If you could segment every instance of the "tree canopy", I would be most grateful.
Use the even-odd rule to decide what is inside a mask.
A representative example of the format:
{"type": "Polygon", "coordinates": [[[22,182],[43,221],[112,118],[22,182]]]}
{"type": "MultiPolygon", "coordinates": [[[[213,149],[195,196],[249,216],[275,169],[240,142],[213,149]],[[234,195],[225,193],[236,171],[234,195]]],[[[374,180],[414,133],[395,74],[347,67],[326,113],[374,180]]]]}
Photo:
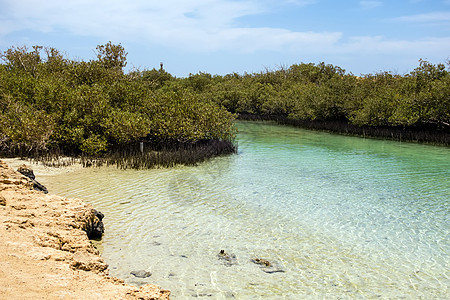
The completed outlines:
{"type": "Polygon", "coordinates": [[[30,153],[34,151],[46,151],[58,149],[65,153],[99,154],[118,146],[142,140],[174,141],[188,143],[211,139],[224,140],[232,140],[234,136],[233,124],[234,116],[219,105],[211,101],[206,101],[198,94],[176,82],[165,70],[124,73],[123,69],[126,65],[126,52],[122,46],[109,43],[97,47],[97,59],[88,61],[78,61],[67,59],[55,49],[36,46],[31,49],[24,47],[13,47],[4,52],[2,56],[4,62],[0,67],[0,149],[4,152],[30,153]]]}
{"type": "Polygon", "coordinates": [[[237,114],[247,114],[259,116],[282,116],[288,120],[309,121],[341,121],[355,126],[376,127],[429,127],[449,133],[450,124],[450,64],[435,64],[420,59],[418,68],[407,74],[401,75],[385,72],[357,76],[345,72],[342,68],[328,64],[301,63],[275,70],[243,75],[235,73],[222,76],[205,73],[191,74],[185,78],[176,78],[162,68],[124,73],[127,54],[122,46],[109,43],[97,46],[97,58],[89,61],[69,60],[55,48],[31,47],[12,47],[1,54],[3,62],[0,66],[0,153],[22,153],[43,152],[57,150],[68,155],[81,153],[95,155],[107,152],[117,147],[144,140],[159,143],[195,143],[208,140],[232,141],[235,133],[233,122],[237,114]]]}

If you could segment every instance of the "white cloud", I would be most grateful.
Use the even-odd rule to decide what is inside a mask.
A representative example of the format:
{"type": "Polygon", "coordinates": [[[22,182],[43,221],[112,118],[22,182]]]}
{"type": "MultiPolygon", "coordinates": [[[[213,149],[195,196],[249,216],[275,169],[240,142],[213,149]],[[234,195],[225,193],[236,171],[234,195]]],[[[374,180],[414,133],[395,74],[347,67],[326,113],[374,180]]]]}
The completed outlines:
{"type": "Polygon", "coordinates": [[[361,8],[367,10],[376,8],[381,6],[382,4],[382,2],[380,1],[359,1],[359,4],[361,8]]]}
{"type": "MultiPolygon", "coordinates": [[[[143,45],[157,45],[203,53],[217,52],[223,50],[232,53],[253,53],[259,51],[272,51],[287,55],[300,55],[325,59],[331,55],[338,55],[348,57],[359,57],[367,55],[367,59],[374,54],[386,54],[386,57],[395,55],[400,56],[408,55],[418,58],[430,55],[447,56],[450,48],[450,38],[419,38],[411,40],[391,40],[381,36],[351,37],[340,32],[326,31],[321,32],[297,31],[281,28],[257,27],[242,27],[237,25],[237,18],[269,12],[275,0],[265,0],[261,1],[251,0],[236,1],[230,0],[193,0],[189,1],[179,0],[151,1],[139,0],[129,1],[125,4],[117,0],[98,0],[94,2],[87,0],[67,0],[63,2],[54,0],[40,1],[23,0],[7,1],[0,0],[0,45],[6,36],[10,41],[16,32],[32,30],[45,33],[54,31],[65,32],[69,35],[91,37],[127,43],[134,42],[143,45]]],[[[404,22],[450,22],[450,13],[441,12],[401,17],[394,20],[404,22]]],[[[314,2],[307,0],[282,0],[284,4],[306,5],[314,2]]],[[[381,5],[381,1],[360,1],[361,5],[368,7],[375,7],[381,5]]]]}
{"type": "MultiPolygon", "coordinates": [[[[40,32],[49,32],[57,30],[67,31],[76,35],[99,37],[105,39],[124,41],[137,41],[194,50],[210,51],[226,49],[231,49],[246,52],[260,50],[279,50],[285,47],[308,47],[328,45],[340,38],[340,33],[294,32],[285,29],[271,28],[242,28],[235,25],[236,18],[263,13],[269,10],[274,1],[266,1],[246,0],[242,1],[222,0],[200,0],[188,1],[178,0],[150,1],[140,0],[127,2],[110,0],[98,0],[94,2],[86,0],[60,2],[55,0],[49,0],[40,2],[28,0],[15,0],[7,3],[5,9],[0,14],[0,36],[23,30],[34,30],[40,32]]],[[[285,3],[293,3],[297,5],[305,5],[315,2],[310,0],[285,0],[285,3]]]]}
{"type": "Polygon", "coordinates": [[[388,55],[405,54],[418,58],[428,55],[448,55],[448,49],[450,49],[450,37],[434,38],[428,38],[413,40],[393,40],[387,39],[381,36],[362,36],[358,37],[352,37],[338,47],[337,48],[339,52],[346,53],[357,53],[369,56],[375,54],[384,54],[388,55]]]}
{"type": "Polygon", "coordinates": [[[317,1],[315,0],[283,0],[285,3],[290,4],[294,4],[300,6],[304,6],[317,3],[317,1]]]}
{"type": "Polygon", "coordinates": [[[426,23],[435,24],[445,22],[445,23],[450,22],[450,12],[430,12],[432,13],[419,14],[415,15],[398,17],[392,20],[396,21],[414,23],[426,23]]]}

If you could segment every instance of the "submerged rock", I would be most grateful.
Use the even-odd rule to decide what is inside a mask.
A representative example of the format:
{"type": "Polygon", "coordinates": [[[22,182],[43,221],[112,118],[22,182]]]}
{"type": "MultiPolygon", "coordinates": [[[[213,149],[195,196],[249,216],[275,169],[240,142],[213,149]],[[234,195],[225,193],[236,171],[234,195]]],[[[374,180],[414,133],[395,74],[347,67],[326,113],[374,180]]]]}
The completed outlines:
{"type": "Polygon", "coordinates": [[[139,270],[135,271],[132,271],[129,273],[136,277],[141,278],[146,278],[151,276],[152,274],[151,272],[143,270],[139,270]]]}
{"type": "Polygon", "coordinates": [[[286,272],[278,261],[271,262],[265,259],[257,258],[255,258],[251,260],[253,263],[260,265],[261,270],[267,273],[286,272]]]}
{"type": "Polygon", "coordinates": [[[238,264],[236,256],[233,254],[226,253],[224,250],[221,250],[218,255],[219,260],[222,260],[225,266],[229,266],[236,265],[238,264]]]}

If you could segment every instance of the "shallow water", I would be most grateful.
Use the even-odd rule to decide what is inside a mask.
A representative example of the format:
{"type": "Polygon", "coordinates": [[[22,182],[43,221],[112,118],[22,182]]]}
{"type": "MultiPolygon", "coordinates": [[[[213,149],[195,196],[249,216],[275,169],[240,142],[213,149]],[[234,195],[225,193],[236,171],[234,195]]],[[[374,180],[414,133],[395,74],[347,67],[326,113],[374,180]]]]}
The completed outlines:
{"type": "Polygon", "coordinates": [[[215,159],[198,166],[136,171],[107,168],[82,169],[62,176],[48,176],[40,179],[52,193],[82,198],[105,214],[106,231],[103,240],[96,244],[110,267],[110,273],[132,284],[154,283],[172,291],[172,299],[182,299],[200,296],[224,299],[330,298],[335,299],[373,298],[440,299],[449,298],[450,274],[449,254],[450,148],[340,136],[266,123],[239,122],[239,154],[215,159]],[[253,258],[264,258],[281,267],[284,272],[268,273],[252,262],[253,258]],[[217,256],[221,249],[236,256],[236,265],[228,266],[217,256]],[[134,270],[151,270],[152,276],[146,279],[137,278],[129,273],[134,270]]]}

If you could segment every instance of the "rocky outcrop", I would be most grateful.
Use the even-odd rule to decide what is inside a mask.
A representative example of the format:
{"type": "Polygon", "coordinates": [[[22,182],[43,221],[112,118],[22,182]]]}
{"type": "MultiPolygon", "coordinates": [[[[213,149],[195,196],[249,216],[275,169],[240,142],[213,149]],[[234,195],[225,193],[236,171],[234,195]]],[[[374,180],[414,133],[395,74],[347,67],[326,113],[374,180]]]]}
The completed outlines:
{"type": "MultiPolygon", "coordinates": [[[[94,209],[95,210],[88,211],[86,215],[82,217],[85,218],[81,221],[84,225],[81,227],[87,234],[89,239],[101,239],[104,232],[104,225],[102,221],[104,216],[101,212],[94,209]]],[[[48,192],[47,188],[38,182],[36,179],[33,169],[29,166],[23,164],[18,167],[17,172],[23,175],[30,180],[34,190],[44,192],[46,195],[48,192]]]]}
{"type": "Polygon", "coordinates": [[[104,217],[104,215],[100,212],[94,209],[92,210],[94,211],[90,211],[86,217],[86,220],[84,224],[83,229],[87,234],[89,239],[97,239],[95,240],[101,239],[102,236],[104,232],[104,225],[102,221],[104,217]]]}
{"type": "Polygon", "coordinates": [[[108,266],[90,241],[88,235],[95,236],[103,232],[102,214],[79,199],[71,199],[47,194],[34,190],[33,181],[8,167],[4,162],[0,161],[0,254],[0,295],[6,299],[29,299],[33,298],[62,299],[168,299],[170,292],[151,285],[139,288],[125,285],[123,281],[108,276],[108,266]]]}
{"type": "Polygon", "coordinates": [[[48,192],[47,188],[35,180],[35,176],[33,171],[32,168],[24,164],[23,163],[17,170],[17,171],[26,177],[31,181],[34,190],[43,192],[47,194],[48,192]]]}

